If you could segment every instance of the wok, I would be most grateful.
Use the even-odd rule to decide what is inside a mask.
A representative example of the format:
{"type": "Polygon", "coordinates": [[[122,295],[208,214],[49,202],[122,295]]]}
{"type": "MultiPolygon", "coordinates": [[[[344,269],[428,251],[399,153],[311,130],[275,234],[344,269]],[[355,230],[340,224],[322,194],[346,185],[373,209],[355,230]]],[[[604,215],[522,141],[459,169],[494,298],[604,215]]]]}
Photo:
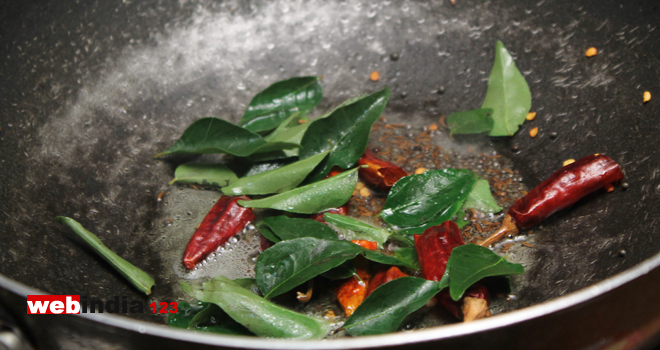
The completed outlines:
{"type": "Polygon", "coordinates": [[[498,1],[457,0],[455,7],[448,1],[268,1],[82,0],[5,2],[1,7],[0,168],[0,331],[20,330],[25,340],[42,349],[193,348],[322,348],[567,349],[642,348],[654,344],[660,327],[660,241],[657,237],[660,206],[659,113],[657,98],[643,105],[642,94],[645,89],[659,95],[658,4],[654,1],[574,1],[562,0],[498,1]],[[182,189],[167,186],[175,165],[188,159],[155,162],[152,155],[167,148],[194,119],[213,115],[237,122],[251,96],[271,83],[291,76],[323,75],[324,99],[320,109],[327,109],[350,96],[387,85],[394,91],[385,113],[389,121],[425,126],[452,112],[478,107],[483,99],[495,41],[502,39],[529,83],[538,117],[511,138],[488,139],[487,144],[514,162],[527,184],[534,186],[567,159],[603,152],[622,164],[631,188],[589,197],[549,221],[538,232],[525,277],[513,281],[517,299],[506,302],[506,309],[522,309],[477,322],[382,336],[321,341],[269,340],[202,334],[164,327],[164,317],[150,314],[58,316],[29,316],[23,313],[26,294],[79,294],[103,300],[116,295],[146,302],[173,301],[182,296],[175,266],[196,223],[204,216],[217,192],[198,192],[199,198],[174,194],[182,189]],[[56,215],[72,216],[99,235],[106,245],[156,278],[157,284],[151,297],[142,296],[98,257],[72,240],[66,229],[53,223],[56,215]],[[583,52],[593,45],[601,52],[588,60],[583,52]],[[169,191],[165,198],[176,210],[156,200],[160,191],[169,191]],[[377,84],[368,80],[369,72],[378,70],[382,78],[377,84]],[[539,137],[528,137],[531,126],[540,126],[539,137]],[[167,218],[177,219],[171,228],[164,223],[167,218]]]}

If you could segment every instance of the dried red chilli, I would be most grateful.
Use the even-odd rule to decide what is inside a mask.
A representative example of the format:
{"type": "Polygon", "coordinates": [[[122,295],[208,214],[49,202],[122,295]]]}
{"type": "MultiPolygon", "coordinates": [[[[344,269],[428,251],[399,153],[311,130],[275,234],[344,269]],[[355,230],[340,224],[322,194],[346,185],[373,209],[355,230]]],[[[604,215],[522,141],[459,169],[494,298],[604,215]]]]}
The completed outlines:
{"type": "MultiPolygon", "coordinates": [[[[415,248],[418,254],[422,274],[427,280],[440,281],[445,273],[447,263],[453,249],[458,246],[465,244],[459,228],[455,222],[451,221],[447,221],[439,225],[428,228],[422,235],[415,235],[415,248]]],[[[463,318],[466,322],[485,317],[490,316],[490,312],[488,308],[490,296],[486,288],[479,283],[473,284],[459,301],[454,301],[449,295],[448,291],[442,291],[439,296],[439,300],[445,308],[458,318],[463,314],[463,318]]]]}
{"type": "Polygon", "coordinates": [[[361,158],[357,162],[358,166],[366,165],[369,167],[361,167],[358,171],[361,178],[365,181],[384,190],[388,190],[400,179],[408,175],[402,168],[392,163],[383,160],[377,157],[368,149],[367,149],[361,158]]]}
{"type": "Polygon", "coordinates": [[[409,276],[403,272],[396,266],[392,266],[388,268],[383,268],[376,273],[372,278],[367,288],[366,292],[366,296],[368,296],[377,288],[381,285],[401,277],[409,276]]]}
{"type": "Polygon", "coordinates": [[[539,184],[526,195],[514,203],[505,216],[502,226],[498,231],[479,244],[483,246],[489,246],[506,235],[515,234],[522,230],[530,228],[540,223],[556,212],[568,207],[587,195],[605,186],[620,182],[623,178],[623,173],[620,166],[610,158],[604,155],[589,155],[559,169],[547,179],[539,184]]]}
{"type": "MultiPolygon", "coordinates": [[[[370,283],[371,277],[369,270],[369,262],[362,257],[359,256],[352,260],[356,269],[356,274],[348,279],[344,280],[335,290],[336,297],[340,305],[344,311],[347,317],[351,316],[357,307],[363,302],[367,295],[367,288],[370,283]]],[[[375,250],[377,249],[377,243],[364,240],[354,240],[353,243],[357,244],[366,249],[375,250]]]]}
{"type": "Polygon", "coordinates": [[[192,269],[208,255],[226,242],[230,238],[243,230],[244,227],[255,218],[252,208],[244,208],[237,204],[237,200],[250,200],[245,196],[229,196],[223,195],[212,208],[206,216],[191,238],[184,253],[183,260],[184,266],[188,269],[192,269]]]}

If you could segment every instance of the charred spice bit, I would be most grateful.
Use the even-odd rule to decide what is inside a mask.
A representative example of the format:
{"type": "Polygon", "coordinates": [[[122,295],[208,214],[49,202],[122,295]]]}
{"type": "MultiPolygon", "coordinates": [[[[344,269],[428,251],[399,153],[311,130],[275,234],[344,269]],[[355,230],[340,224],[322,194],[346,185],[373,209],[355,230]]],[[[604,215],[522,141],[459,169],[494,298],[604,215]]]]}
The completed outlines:
{"type": "Polygon", "coordinates": [[[521,245],[532,248],[533,248],[535,247],[531,244],[526,242],[521,242],[521,245]]]}
{"type": "MultiPolygon", "coordinates": [[[[418,254],[422,274],[426,280],[440,281],[445,273],[447,263],[453,248],[464,245],[460,230],[454,221],[446,221],[440,225],[429,228],[421,235],[414,236],[416,250],[418,254]]],[[[454,301],[447,290],[439,292],[439,300],[447,310],[463,321],[468,322],[487,317],[491,314],[489,308],[490,295],[487,289],[479,281],[467,289],[460,301],[454,301]]]]}
{"type": "Polygon", "coordinates": [[[607,184],[605,187],[606,190],[609,194],[609,192],[613,192],[615,188],[616,187],[612,184],[607,184]]]}
{"type": "Polygon", "coordinates": [[[306,293],[303,293],[299,291],[297,293],[297,299],[302,303],[306,303],[310,301],[313,293],[313,279],[312,279],[307,282],[308,289],[306,293]]]}
{"type": "Polygon", "coordinates": [[[586,57],[592,57],[596,55],[597,55],[598,51],[597,50],[595,47],[590,47],[590,48],[586,50],[586,57]]]}
{"type": "Polygon", "coordinates": [[[643,103],[646,103],[650,101],[651,99],[651,93],[649,91],[645,91],[643,94],[643,103]]]}
{"type": "Polygon", "coordinates": [[[555,132],[551,132],[549,136],[550,136],[551,139],[556,139],[558,136],[559,135],[555,132]]]}
{"type": "Polygon", "coordinates": [[[623,182],[621,186],[622,188],[622,190],[626,190],[629,189],[630,185],[628,182],[623,182]]]}
{"type": "Polygon", "coordinates": [[[536,128],[531,129],[529,133],[529,135],[533,138],[537,136],[539,129],[538,127],[534,127],[536,128]]]}
{"type": "Polygon", "coordinates": [[[157,197],[157,201],[160,202],[162,201],[164,196],[165,196],[166,192],[167,191],[163,191],[159,193],[157,197]]]}
{"type": "Polygon", "coordinates": [[[513,204],[508,211],[499,230],[479,244],[487,247],[509,234],[515,235],[521,230],[528,229],[540,223],[556,212],[568,207],[587,195],[603,187],[620,182],[623,178],[623,173],[620,166],[612,159],[604,155],[590,155],[580,159],[574,163],[562,167],[520,199],[513,204]]]}
{"type": "Polygon", "coordinates": [[[255,218],[252,208],[243,208],[236,202],[239,200],[250,200],[245,196],[229,196],[223,195],[216,203],[209,212],[191,238],[184,253],[183,260],[184,266],[188,269],[192,269],[212,252],[225,243],[232,237],[242,231],[245,226],[255,218]]]}
{"type": "Polygon", "coordinates": [[[532,121],[534,120],[536,116],[536,112],[529,112],[526,117],[527,122],[528,121],[532,121]]]}
{"type": "Polygon", "coordinates": [[[333,310],[329,310],[324,314],[323,318],[326,319],[335,319],[337,317],[333,310]]]}
{"type": "Polygon", "coordinates": [[[575,159],[568,159],[563,162],[563,166],[566,166],[575,162],[575,159]]]}
{"type": "Polygon", "coordinates": [[[195,190],[199,190],[200,188],[200,187],[194,184],[191,184],[191,188],[192,186],[195,190]]]}
{"type": "Polygon", "coordinates": [[[438,128],[437,124],[431,124],[428,128],[429,130],[434,131],[438,130],[438,128]]]}
{"type": "Polygon", "coordinates": [[[370,75],[369,77],[371,81],[375,82],[379,81],[380,77],[380,75],[378,71],[373,71],[370,75]]]}

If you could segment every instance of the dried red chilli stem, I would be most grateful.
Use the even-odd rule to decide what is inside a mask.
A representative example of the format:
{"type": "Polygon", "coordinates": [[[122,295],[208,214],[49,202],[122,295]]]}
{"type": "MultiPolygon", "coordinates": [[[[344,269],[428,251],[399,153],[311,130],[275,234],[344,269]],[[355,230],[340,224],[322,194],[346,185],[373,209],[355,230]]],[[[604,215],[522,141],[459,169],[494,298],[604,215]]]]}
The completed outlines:
{"type": "Polygon", "coordinates": [[[247,223],[253,220],[255,216],[252,209],[242,207],[237,204],[237,200],[250,200],[245,196],[227,196],[223,195],[216,203],[204,219],[191,238],[187,246],[182,259],[184,266],[188,269],[192,269],[212,252],[225,243],[230,238],[243,230],[247,223]]]}
{"type": "Polygon", "coordinates": [[[358,166],[366,165],[369,167],[360,168],[358,171],[361,178],[365,181],[384,190],[388,190],[401,178],[408,174],[400,167],[392,163],[383,160],[377,157],[368,149],[367,149],[361,158],[357,162],[358,166]]]}
{"type": "Polygon", "coordinates": [[[544,181],[538,185],[523,197],[514,203],[505,216],[502,226],[498,231],[479,244],[483,246],[489,246],[506,235],[516,234],[521,230],[528,229],[538,224],[556,212],[566,208],[587,195],[605,186],[620,182],[623,178],[623,173],[620,166],[609,157],[602,155],[589,155],[561,168],[544,181]]]}
{"type": "MultiPolygon", "coordinates": [[[[432,227],[424,231],[423,235],[415,235],[415,248],[418,254],[421,270],[425,279],[436,281],[440,281],[445,273],[447,263],[453,248],[464,244],[460,231],[456,223],[452,221],[446,221],[440,225],[432,227]]],[[[439,300],[445,308],[459,319],[462,313],[464,322],[469,322],[481,318],[490,316],[490,312],[488,308],[490,297],[487,289],[481,283],[476,283],[464,293],[464,295],[460,301],[454,301],[446,290],[439,293],[439,300]]]]}

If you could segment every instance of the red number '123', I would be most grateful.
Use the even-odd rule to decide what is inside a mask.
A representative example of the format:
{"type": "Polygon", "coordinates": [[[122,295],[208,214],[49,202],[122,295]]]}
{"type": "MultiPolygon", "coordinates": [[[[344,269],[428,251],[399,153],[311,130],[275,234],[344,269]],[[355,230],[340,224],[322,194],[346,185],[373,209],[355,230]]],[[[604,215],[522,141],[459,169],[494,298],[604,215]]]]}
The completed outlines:
{"type": "Polygon", "coordinates": [[[158,306],[157,302],[153,302],[148,306],[152,308],[152,313],[177,313],[178,311],[177,305],[178,306],[177,302],[170,302],[169,304],[166,302],[161,302],[159,303],[160,309],[158,309],[157,304],[158,306]]]}

